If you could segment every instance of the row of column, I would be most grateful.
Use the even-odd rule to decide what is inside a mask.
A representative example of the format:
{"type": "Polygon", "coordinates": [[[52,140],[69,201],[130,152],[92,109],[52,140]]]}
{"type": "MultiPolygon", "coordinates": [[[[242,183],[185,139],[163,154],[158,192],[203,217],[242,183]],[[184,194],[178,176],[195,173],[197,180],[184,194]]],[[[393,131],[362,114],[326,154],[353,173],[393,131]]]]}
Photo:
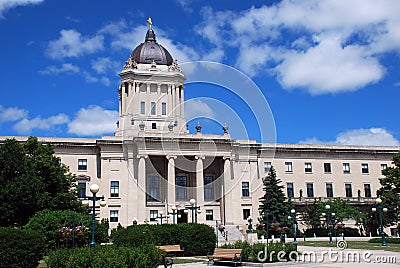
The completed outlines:
{"type": "MultiPolygon", "coordinates": [[[[138,188],[137,208],[138,214],[138,219],[146,219],[146,213],[146,160],[148,157],[147,155],[138,155],[138,173],[137,171],[138,176],[137,180],[138,188]]],[[[195,156],[196,162],[196,198],[197,204],[202,205],[204,204],[204,166],[203,161],[206,157],[201,155],[199,156],[195,156]]],[[[166,156],[168,161],[168,167],[167,178],[168,182],[167,197],[167,201],[170,206],[175,205],[175,176],[176,178],[175,169],[175,161],[178,156],[166,156]]],[[[224,180],[231,180],[231,167],[230,158],[224,158],[224,180]]],[[[224,207],[227,200],[225,200],[224,185],[222,185],[222,193],[221,207],[224,207]]],[[[226,215],[224,209],[221,209],[221,219],[225,219],[226,215]]]]}
{"type": "MultiPolygon", "coordinates": [[[[140,114],[140,101],[145,101],[149,98],[144,98],[143,94],[147,94],[150,90],[151,83],[146,84],[147,87],[146,92],[140,93],[139,82],[133,82],[135,83],[128,82],[130,83],[122,83],[120,93],[120,116],[133,113],[134,114],[140,114]],[[135,85],[135,91],[131,90],[135,85]]],[[[171,113],[171,117],[172,116],[184,117],[184,110],[183,106],[184,102],[184,90],[183,85],[179,86],[168,84],[167,95],[167,99],[164,101],[168,103],[167,108],[167,114],[171,113]]],[[[161,97],[161,84],[157,84],[157,95],[161,97]]],[[[156,100],[158,101],[158,97],[156,100]]]]}

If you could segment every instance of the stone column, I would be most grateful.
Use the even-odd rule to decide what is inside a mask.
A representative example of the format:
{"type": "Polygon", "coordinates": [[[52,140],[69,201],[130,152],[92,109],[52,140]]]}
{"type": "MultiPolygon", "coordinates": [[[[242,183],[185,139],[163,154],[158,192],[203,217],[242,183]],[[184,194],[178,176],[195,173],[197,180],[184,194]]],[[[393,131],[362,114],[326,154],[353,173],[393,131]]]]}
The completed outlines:
{"type": "MultiPolygon", "coordinates": [[[[125,108],[126,104],[126,100],[125,87],[125,83],[122,83],[121,86],[121,114],[124,115],[126,114],[125,108]]],[[[120,124],[122,123],[121,121],[120,124]]]]}
{"type": "Polygon", "coordinates": [[[138,220],[141,224],[147,216],[146,209],[146,161],[147,155],[139,155],[137,156],[138,160],[138,175],[137,182],[138,186],[137,197],[137,202],[138,220]]]}
{"type": "Polygon", "coordinates": [[[226,225],[228,220],[228,222],[232,221],[234,212],[235,213],[239,213],[237,211],[233,211],[233,201],[232,191],[233,183],[231,177],[231,161],[230,157],[223,157],[224,162],[223,179],[223,184],[221,188],[222,192],[221,205],[221,219],[226,225]]]}
{"type": "Polygon", "coordinates": [[[167,198],[167,202],[170,207],[174,206],[176,201],[175,192],[175,159],[178,157],[174,156],[166,156],[166,157],[168,161],[168,175],[167,198]]]}
{"type": "Polygon", "coordinates": [[[197,205],[201,206],[204,205],[204,172],[203,161],[205,158],[206,157],[199,155],[201,156],[195,156],[196,162],[196,200],[197,205]]]}

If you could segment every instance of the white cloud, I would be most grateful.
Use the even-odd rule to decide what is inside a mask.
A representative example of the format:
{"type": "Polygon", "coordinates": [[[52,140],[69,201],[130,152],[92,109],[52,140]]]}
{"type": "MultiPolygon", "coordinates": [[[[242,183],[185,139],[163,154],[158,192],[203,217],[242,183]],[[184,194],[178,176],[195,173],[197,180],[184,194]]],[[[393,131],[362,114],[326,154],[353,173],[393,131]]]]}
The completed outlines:
{"type": "Polygon", "coordinates": [[[400,146],[400,141],[395,138],[390,132],[385,129],[381,128],[372,128],[368,129],[358,129],[346,131],[338,134],[335,141],[322,141],[316,138],[312,138],[301,141],[298,143],[307,144],[324,144],[347,145],[375,146],[400,146]]]}
{"type": "Polygon", "coordinates": [[[317,46],[309,48],[306,52],[294,51],[290,51],[283,55],[284,61],[276,67],[279,81],[283,87],[288,88],[302,87],[308,89],[310,93],[314,94],[333,93],[344,91],[351,91],[379,81],[383,76],[385,72],[385,68],[379,63],[378,59],[370,56],[365,52],[365,48],[355,45],[351,45],[342,47],[337,37],[326,37],[317,46]]]}
{"type": "Polygon", "coordinates": [[[29,134],[31,133],[33,129],[48,130],[58,125],[62,125],[69,122],[69,120],[68,116],[62,113],[60,113],[60,114],[46,118],[41,118],[40,116],[33,119],[29,119],[25,118],[20,121],[13,126],[14,130],[18,132],[20,134],[29,134]]]}
{"type": "Polygon", "coordinates": [[[190,99],[184,103],[185,113],[185,118],[188,122],[194,118],[204,117],[209,118],[214,118],[215,114],[211,107],[205,102],[201,100],[191,99],[190,99]]]}
{"type": "Polygon", "coordinates": [[[28,113],[26,110],[15,107],[4,108],[4,107],[0,105],[0,123],[5,122],[10,122],[17,121],[26,117],[27,117],[28,113]]]}
{"type": "Polygon", "coordinates": [[[70,63],[64,63],[59,67],[52,65],[47,67],[43,70],[39,71],[39,73],[47,75],[57,74],[56,75],[64,73],[70,74],[79,72],[79,67],[70,63]]]}
{"type": "Polygon", "coordinates": [[[385,70],[380,61],[382,54],[394,51],[400,52],[400,17],[397,12],[400,8],[400,1],[392,0],[381,1],[367,0],[328,0],[324,1],[314,0],[300,1],[285,0],[269,6],[253,7],[244,11],[214,11],[210,8],[202,9],[203,22],[196,27],[196,32],[217,48],[225,51],[229,49],[237,49],[239,55],[236,61],[236,66],[250,75],[262,75],[271,70],[275,70],[281,84],[286,88],[304,88],[314,94],[332,93],[357,90],[371,83],[376,83],[383,77],[385,70]]]}
{"type": "Polygon", "coordinates": [[[193,0],[177,0],[177,1],[181,6],[184,10],[184,11],[188,13],[192,13],[193,12],[193,8],[191,7],[190,6],[190,5],[192,1],[193,0]]]}
{"type": "Polygon", "coordinates": [[[82,136],[91,136],[100,135],[108,133],[113,133],[116,128],[116,123],[118,119],[118,111],[108,110],[103,109],[102,107],[93,105],[86,108],[81,108],[76,115],[76,117],[68,124],[69,130],[67,132],[82,136]]]}
{"type": "Polygon", "coordinates": [[[112,61],[109,57],[102,57],[96,59],[91,62],[92,69],[93,69],[99,74],[104,74],[110,71],[111,71],[114,73],[118,73],[122,68],[121,63],[116,61],[112,61]]]}
{"type": "Polygon", "coordinates": [[[103,45],[104,37],[101,35],[96,35],[92,37],[86,36],[82,36],[80,33],[73,29],[69,30],[60,30],[60,39],[50,41],[47,48],[47,53],[51,58],[56,59],[60,59],[68,57],[78,57],[85,54],[91,54],[98,51],[103,49],[103,45]]]}
{"type": "Polygon", "coordinates": [[[22,6],[38,4],[42,3],[45,0],[1,0],[0,3],[0,19],[3,18],[4,18],[4,13],[10,9],[14,8],[18,6],[22,6]]]}

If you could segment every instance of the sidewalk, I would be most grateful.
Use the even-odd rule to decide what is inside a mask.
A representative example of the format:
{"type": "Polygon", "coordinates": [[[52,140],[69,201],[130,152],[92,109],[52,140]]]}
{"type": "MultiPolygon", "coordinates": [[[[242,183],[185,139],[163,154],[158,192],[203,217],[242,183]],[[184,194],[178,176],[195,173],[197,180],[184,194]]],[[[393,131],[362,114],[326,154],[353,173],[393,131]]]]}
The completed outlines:
{"type": "MultiPolygon", "coordinates": [[[[391,268],[400,268],[400,252],[392,252],[381,250],[366,250],[348,249],[342,250],[323,247],[317,247],[299,246],[299,251],[307,255],[304,256],[304,261],[296,262],[282,262],[262,264],[252,263],[243,263],[243,267],[263,267],[284,268],[289,266],[293,268],[297,267],[312,268],[364,268],[368,267],[391,268]],[[311,258],[309,254],[315,254],[315,259],[311,258]]],[[[212,267],[207,265],[207,263],[192,263],[190,264],[177,264],[172,267],[196,268],[199,267],[212,267]]],[[[216,267],[224,267],[222,266],[213,266],[216,267]]],[[[162,268],[163,266],[158,267],[162,268]]]]}

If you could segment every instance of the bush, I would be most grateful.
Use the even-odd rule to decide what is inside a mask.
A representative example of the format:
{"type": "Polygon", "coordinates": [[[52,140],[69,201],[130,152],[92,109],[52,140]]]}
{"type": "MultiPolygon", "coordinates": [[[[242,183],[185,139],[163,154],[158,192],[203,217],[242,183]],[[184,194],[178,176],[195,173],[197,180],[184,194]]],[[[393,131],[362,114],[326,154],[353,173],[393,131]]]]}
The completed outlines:
{"type": "Polygon", "coordinates": [[[49,256],[45,259],[46,263],[49,268],[153,268],[157,267],[161,258],[162,251],[151,245],[147,245],[139,248],[133,248],[109,246],[98,246],[93,252],[89,247],[75,249],[75,254],[71,254],[71,250],[65,249],[59,249],[50,252],[49,256]]]}
{"type": "Polygon", "coordinates": [[[22,267],[29,268],[36,268],[39,262],[42,258],[44,254],[45,248],[45,237],[40,233],[35,231],[29,230],[24,230],[12,228],[0,228],[0,253],[0,267],[18,268],[22,267]]]}
{"type": "Polygon", "coordinates": [[[206,255],[214,251],[215,245],[215,236],[214,229],[207,225],[203,224],[192,224],[153,225],[135,225],[124,228],[113,230],[112,236],[114,245],[121,246],[138,247],[138,246],[151,244],[156,245],[172,245],[179,244],[184,251],[186,256],[202,255],[206,255]]]}
{"type": "MultiPolygon", "coordinates": [[[[46,245],[47,249],[54,249],[62,247],[72,247],[72,237],[66,238],[61,238],[60,235],[59,229],[64,226],[68,226],[72,227],[73,223],[72,215],[75,215],[75,226],[84,225],[90,229],[86,236],[80,237],[75,236],[75,247],[87,246],[90,242],[91,238],[91,216],[87,214],[78,213],[68,210],[62,210],[54,211],[46,209],[35,214],[24,227],[25,229],[36,230],[42,233],[46,236],[46,245]]],[[[100,223],[96,221],[95,230],[95,239],[97,243],[108,242],[108,221],[103,221],[100,223]]]]}
{"type": "Polygon", "coordinates": [[[284,254],[279,256],[281,259],[290,260],[290,258],[293,258],[297,255],[290,255],[291,252],[297,252],[297,245],[290,243],[285,244],[283,243],[269,243],[267,248],[267,245],[263,243],[259,243],[251,244],[247,242],[238,241],[233,244],[228,244],[220,247],[225,248],[231,248],[242,249],[242,260],[252,262],[276,262],[280,261],[278,258],[278,252],[284,252],[284,254]],[[265,256],[265,252],[267,252],[267,256],[265,256]]]}
{"type": "MultiPolygon", "coordinates": [[[[390,237],[386,237],[385,240],[387,243],[394,244],[400,244],[400,238],[390,237]]],[[[373,238],[368,241],[370,243],[382,243],[382,238],[373,238]]]]}

